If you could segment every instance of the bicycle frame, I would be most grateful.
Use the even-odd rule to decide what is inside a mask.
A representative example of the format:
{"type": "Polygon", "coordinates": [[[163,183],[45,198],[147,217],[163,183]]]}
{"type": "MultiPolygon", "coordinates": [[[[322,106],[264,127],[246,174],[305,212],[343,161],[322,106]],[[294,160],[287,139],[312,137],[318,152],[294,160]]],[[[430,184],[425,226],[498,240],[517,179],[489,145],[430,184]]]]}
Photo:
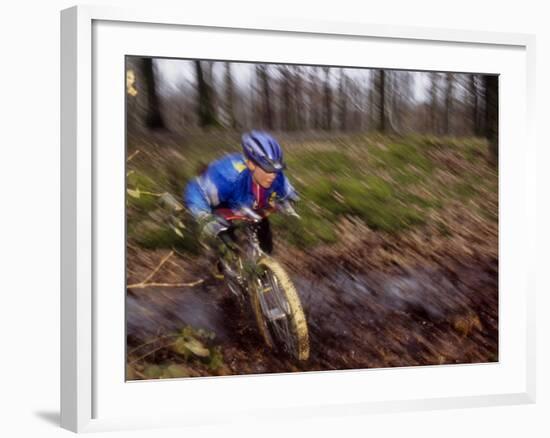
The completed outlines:
{"type": "Polygon", "coordinates": [[[307,359],[309,352],[309,344],[307,332],[307,325],[299,299],[294,286],[282,268],[261,249],[257,231],[261,221],[276,208],[257,212],[245,208],[238,212],[228,209],[215,212],[229,222],[229,226],[221,233],[228,239],[226,243],[230,249],[235,243],[234,239],[235,235],[229,236],[225,232],[231,229],[244,231],[244,240],[235,253],[235,260],[230,264],[228,260],[222,260],[226,283],[233,294],[243,301],[248,301],[255,316],[262,336],[267,345],[271,348],[277,343],[280,347],[282,341],[287,352],[301,360],[307,359]]]}
{"type": "Polygon", "coordinates": [[[235,243],[232,237],[228,236],[225,231],[242,229],[245,234],[245,241],[239,255],[237,253],[237,272],[225,262],[224,268],[226,272],[231,278],[237,282],[241,290],[239,295],[229,284],[231,292],[243,298],[248,291],[248,282],[250,279],[250,272],[246,269],[250,266],[254,266],[259,259],[265,255],[260,246],[257,234],[257,228],[260,221],[270,213],[266,212],[261,212],[265,214],[258,214],[250,210],[245,210],[238,212],[228,209],[218,209],[214,212],[228,221],[230,225],[223,233],[220,237],[224,240],[228,247],[235,243]]]}

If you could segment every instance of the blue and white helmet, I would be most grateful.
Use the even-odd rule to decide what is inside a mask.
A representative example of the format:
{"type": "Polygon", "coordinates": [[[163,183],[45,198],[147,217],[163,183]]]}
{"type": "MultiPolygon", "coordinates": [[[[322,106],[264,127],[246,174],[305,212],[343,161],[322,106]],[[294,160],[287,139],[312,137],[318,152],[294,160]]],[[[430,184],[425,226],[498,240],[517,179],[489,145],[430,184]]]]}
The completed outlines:
{"type": "Polygon", "coordinates": [[[278,172],[284,168],[283,155],[282,148],[272,136],[264,132],[256,131],[252,131],[242,136],[242,142],[243,152],[246,157],[262,168],[265,172],[278,172]]]}

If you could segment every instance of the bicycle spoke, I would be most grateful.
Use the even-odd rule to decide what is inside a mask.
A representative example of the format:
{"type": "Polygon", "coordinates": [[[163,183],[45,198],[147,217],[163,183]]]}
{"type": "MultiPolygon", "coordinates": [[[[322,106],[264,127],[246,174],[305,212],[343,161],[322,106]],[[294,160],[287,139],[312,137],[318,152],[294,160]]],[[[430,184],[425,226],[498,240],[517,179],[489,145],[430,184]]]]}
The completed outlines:
{"type": "MultiPolygon", "coordinates": [[[[290,328],[288,318],[290,314],[289,307],[276,277],[267,271],[265,271],[262,276],[264,280],[271,286],[262,288],[269,291],[270,300],[274,306],[266,305],[266,307],[270,307],[265,312],[267,316],[278,309],[280,313],[284,314],[284,317],[278,317],[276,320],[270,319],[269,328],[273,331],[276,338],[279,342],[283,343],[283,348],[290,354],[295,356],[297,349],[297,345],[294,334],[290,328]]],[[[264,295],[264,302],[266,301],[264,295]]]]}

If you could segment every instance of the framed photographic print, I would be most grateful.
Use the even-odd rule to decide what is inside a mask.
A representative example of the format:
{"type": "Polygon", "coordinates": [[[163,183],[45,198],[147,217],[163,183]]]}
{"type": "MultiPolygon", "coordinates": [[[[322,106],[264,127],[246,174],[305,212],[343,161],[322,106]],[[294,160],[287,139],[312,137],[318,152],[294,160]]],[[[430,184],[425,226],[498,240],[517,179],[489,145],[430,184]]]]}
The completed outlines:
{"type": "Polygon", "coordinates": [[[534,312],[529,274],[534,232],[534,143],[532,139],[534,36],[522,35],[253,18],[228,23],[223,17],[77,6],[62,12],[62,426],[77,432],[212,423],[253,417],[364,414],[372,412],[534,402],[534,312]]]}

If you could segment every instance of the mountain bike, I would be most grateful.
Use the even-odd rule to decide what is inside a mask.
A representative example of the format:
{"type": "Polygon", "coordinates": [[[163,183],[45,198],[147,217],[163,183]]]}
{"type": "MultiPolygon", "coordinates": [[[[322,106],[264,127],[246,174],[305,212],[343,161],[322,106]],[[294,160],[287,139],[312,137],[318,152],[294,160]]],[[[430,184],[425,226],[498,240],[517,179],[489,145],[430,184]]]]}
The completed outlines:
{"type": "Polygon", "coordinates": [[[219,235],[224,242],[227,249],[220,259],[224,280],[229,290],[242,302],[246,302],[253,313],[260,333],[267,346],[300,361],[307,360],[309,356],[309,339],[306,319],[299,296],[293,283],[284,269],[275,259],[264,252],[261,248],[258,236],[258,229],[262,220],[274,211],[284,208],[286,213],[298,216],[290,205],[279,204],[274,208],[256,211],[246,207],[237,211],[229,209],[217,209],[214,213],[226,219],[228,226],[219,235]]]}

